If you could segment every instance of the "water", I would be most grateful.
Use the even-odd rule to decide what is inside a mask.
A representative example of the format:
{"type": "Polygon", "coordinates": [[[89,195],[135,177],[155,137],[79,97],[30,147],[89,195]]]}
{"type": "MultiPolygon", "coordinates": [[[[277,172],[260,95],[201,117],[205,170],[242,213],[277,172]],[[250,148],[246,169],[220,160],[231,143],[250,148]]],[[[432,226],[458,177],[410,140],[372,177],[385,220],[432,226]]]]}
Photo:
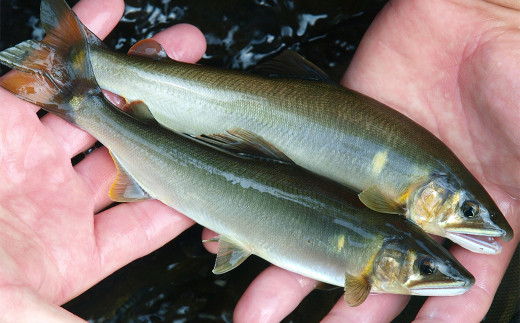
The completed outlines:
{"type": "MultiPolygon", "coordinates": [[[[208,43],[208,50],[200,64],[239,69],[245,69],[255,65],[260,61],[273,56],[287,48],[295,50],[330,74],[336,81],[340,78],[349,62],[361,37],[375,15],[386,1],[382,0],[358,1],[328,1],[326,8],[314,1],[273,0],[269,1],[257,0],[253,1],[233,0],[222,2],[217,7],[212,0],[197,1],[181,0],[177,1],[163,0],[148,1],[134,0],[127,0],[124,16],[121,22],[105,41],[110,47],[125,51],[138,40],[150,37],[157,32],[174,24],[183,22],[190,23],[200,28],[205,35],[208,43]]],[[[42,39],[43,31],[38,25],[39,9],[39,0],[2,0],[0,40],[0,50],[30,38],[42,39]]],[[[69,6],[78,1],[68,0],[69,6]]]]}
{"type": "MultiPolygon", "coordinates": [[[[327,72],[335,80],[339,80],[348,65],[363,34],[385,1],[381,0],[356,1],[328,0],[325,7],[318,1],[268,0],[231,0],[219,2],[218,6],[211,0],[187,1],[156,0],[152,1],[127,0],[124,18],[104,42],[119,51],[127,51],[132,44],[176,23],[184,22],[194,24],[202,30],[208,43],[208,49],[200,63],[225,68],[248,69],[288,48],[295,50],[327,72]]],[[[227,274],[216,276],[211,273],[215,256],[206,252],[201,243],[201,227],[195,226],[159,250],[126,266],[63,307],[92,322],[231,322],[234,306],[249,284],[269,264],[256,257],[251,257],[237,268],[227,274]]],[[[41,39],[43,31],[39,25],[39,0],[1,0],[0,5],[0,50],[30,38],[41,39]]],[[[342,290],[333,291],[316,291],[310,294],[285,321],[290,322],[318,322],[341,296],[342,290]]],[[[507,298],[518,297],[519,281],[508,280],[497,294],[496,301],[486,319],[490,322],[496,321],[497,315],[505,311],[503,304],[510,304],[507,298]]],[[[411,321],[425,297],[413,297],[410,305],[395,321],[402,322],[411,321]]],[[[512,276],[518,277],[519,260],[518,251],[512,267],[512,276]]],[[[79,162],[85,155],[75,157],[75,163],[79,162]]],[[[70,6],[78,1],[68,1],[70,6]]]]}

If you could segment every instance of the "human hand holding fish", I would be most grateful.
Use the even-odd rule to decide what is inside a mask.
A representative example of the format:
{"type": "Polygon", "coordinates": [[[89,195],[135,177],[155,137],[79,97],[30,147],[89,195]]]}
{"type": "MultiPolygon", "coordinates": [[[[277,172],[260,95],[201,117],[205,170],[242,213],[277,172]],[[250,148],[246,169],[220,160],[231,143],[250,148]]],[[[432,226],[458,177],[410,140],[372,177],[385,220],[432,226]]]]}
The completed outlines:
{"type": "MultiPolygon", "coordinates": [[[[193,224],[191,220],[159,202],[153,200],[123,205],[101,211],[112,203],[106,193],[115,177],[115,166],[103,147],[72,168],[71,158],[94,144],[96,140],[85,132],[49,113],[39,120],[36,115],[37,107],[17,99],[0,87],[0,127],[2,131],[0,142],[0,177],[2,181],[0,188],[0,219],[2,230],[0,237],[0,314],[1,322],[70,322],[83,321],[59,307],[126,264],[160,247],[193,224]]],[[[99,36],[104,38],[118,22],[123,12],[123,1],[88,0],[79,2],[75,7],[76,12],[84,23],[99,36]]],[[[193,27],[182,25],[168,29],[166,40],[159,38],[178,60],[195,63],[206,49],[203,35],[193,27]]]]}
{"type": "MultiPolygon", "coordinates": [[[[471,170],[490,192],[516,232],[520,229],[520,190],[520,132],[517,127],[520,122],[520,88],[516,79],[520,72],[520,13],[516,10],[474,1],[392,1],[387,4],[366,33],[349,68],[343,77],[342,84],[379,100],[405,114],[431,131],[445,142],[471,170]]],[[[502,253],[495,256],[477,255],[455,245],[450,250],[476,278],[476,284],[464,295],[452,297],[430,297],[417,316],[417,322],[476,322],[481,320],[489,309],[494,295],[519,240],[518,233],[512,241],[503,245],[502,253]]],[[[241,319],[254,318],[276,321],[286,316],[313,287],[313,280],[271,266],[252,283],[237,306],[235,317],[241,319]],[[268,299],[261,295],[271,295],[268,299]]],[[[389,321],[399,313],[407,303],[408,297],[392,295],[373,295],[358,307],[345,307],[343,300],[339,301],[324,321],[359,322],[376,322],[389,321]]]]}
{"type": "MultiPolygon", "coordinates": [[[[36,289],[46,302],[60,304],[130,260],[143,254],[164,243],[167,236],[172,237],[192,222],[177,215],[172,219],[170,211],[156,202],[141,202],[136,204],[122,205],[99,214],[92,220],[92,210],[100,210],[109,202],[105,194],[113,176],[113,169],[107,154],[101,151],[93,154],[73,169],[69,165],[70,157],[92,143],[93,139],[81,131],[50,115],[43,118],[40,125],[29,105],[21,103],[2,91],[7,101],[19,106],[10,106],[2,111],[6,117],[2,118],[6,123],[4,129],[15,126],[13,133],[28,135],[21,137],[37,140],[43,138],[50,149],[39,153],[52,153],[47,155],[37,155],[41,160],[50,159],[40,164],[32,165],[33,178],[38,178],[39,182],[32,186],[25,182],[23,187],[29,187],[31,191],[19,190],[21,197],[36,201],[35,206],[47,200],[42,199],[58,192],[62,195],[57,203],[68,203],[62,208],[78,215],[72,217],[70,213],[46,215],[45,218],[56,220],[49,226],[39,226],[44,210],[36,207],[36,211],[23,220],[34,232],[37,224],[39,230],[38,241],[27,243],[26,250],[44,250],[43,254],[51,254],[49,258],[28,258],[20,268],[31,278],[6,276],[10,283],[16,282],[28,287],[24,291],[37,296],[31,289],[36,289]],[[145,240],[149,238],[145,250],[137,248],[126,241],[140,238],[145,240]],[[54,263],[58,269],[53,268],[48,272],[41,270],[42,261],[54,263]],[[56,178],[56,169],[60,164],[66,178],[56,178]],[[92,263],[98,263],[101,258],[104,262],[103,272],[100,272],[101,267],[93,268],[92,263]],[[50,280],[33,278],[42,276],[42,271],[47,276],[58,277],[50,280]],[[39,185],[43,185],[53,183],[54,190],[47,188],[37,189],[39,185]],[[90,205],[84,201],[84,192],[91,197],[90,205]],[[86,236],[79,235],[78,228],[85,228],[86,236]],[[64,229],[63,222],[66,218],[70,230],[64,229]],[[47,182],[42,180],[41,174],[50,176],[47,182]],[[118,232],[108,237],[108,229],[118,232]],[[50,292],[50,287],[63,286],[50,292]],[[143,236],[142,227],[149,228],[143,236]],[[85,259],[84,254],[92,255],[90,259],[85,259]],[[63,193],[70,194],[70,198],[64,198],[63,193]],[[65,146],[59,149],[57,144],[63,145],[65,141],[65,146]],[[71,270],[77,276],[71,278],[71,270]],[[36,128],[38,135],[33,135],[36,128]],[[26,119],[32,121],[26,124],[26,119]],[[58,157],[52,159],[49,155],[58,157]],[[70,261],[71,258],[79,261],[70,261]]],[[[314,285],[308,279],[271,267],[253,283],[241,302],[237,305],[236,316],[237,320],[254,318],[276,320],[286,315],[314,285]]],[[[499,280],[514,248],[514,243],[505,244],[502,254],[494,257],[470,254],[466,251],[455,249],[464,265],[468,267],[487,257],[487,264],[492,264],[494,273],[490,274],[488,269],[478,265],[470,269],[477,278],[477,286],[492,292],[499,280]]],[[[365,319],[369,309],[373,320],[389,319],[400,311],[406,299],[392,294],[369,298],[363,305],[355,309],[347,308],[343,302],[333,309],[332,315],[350,315],[363,314],[365,319]],[[388,305],[383,308],[377,305],[383,301],[388,305]]],[[[466,307],[468,300],[477,307],[487,305],[478,289],[473,293],[469,292],[449,300],[450,304],[462,304],[464,307],[457,307],[457,312],[466,307]]],[[[22,155],[12,154],[17,157],[12,165],[12,169],[20,171],[30,177],[30,172],[26,170],[27,164],[20,164],[27,152],[19,149],[21,145],[11,146],[12,151],[22,155]]],[[[79,6],[96,6],[97,1],[80,2],[79,6]]],[[[50,310],[49,306],[36,302],[29,305],[41,304],[42,306],[32,308],[50,310]]],[[[9,221],[23,221],[15,213],[9,221]]],[[[116,17],[110,15],[102,25],[111,25],[106,22],[116,17]]],[[[512,225],[516,230],[519,226],[509,216],[512,225]]],[[[355,77],[355,73],[349,73],[346,77],[355,77]]],[[[92,30],[97,31],[95,26],[88,25],[92,30]]],[[[450,310],[446,312],[451,315],[457,315],[450,310]]],[[[31,149],[30,142],[25,145],[31,149]]],[[[359,82],[358,86],[368,83],[359,82]]],[[[11,176],[17,172],[8,172],[11,176]]],[[[14,191],[11,186],[8,192],[14,191]]],[[[482,316],[482,313],[472,314],[482,316]]]]}

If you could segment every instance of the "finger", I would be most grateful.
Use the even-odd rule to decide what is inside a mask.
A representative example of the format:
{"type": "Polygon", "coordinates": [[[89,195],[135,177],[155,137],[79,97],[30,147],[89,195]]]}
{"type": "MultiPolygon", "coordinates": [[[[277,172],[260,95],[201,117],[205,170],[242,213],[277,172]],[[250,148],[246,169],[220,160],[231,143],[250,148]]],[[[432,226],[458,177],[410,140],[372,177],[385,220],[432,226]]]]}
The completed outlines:
{"type": "Polygon", "coordinates": [[[371,294],[362,304],[356,307],[349,307],[343,298],[339,300],[322,322],[389,322],[397,316],[404,308],[408,302],[410,297],[402,295],[380,294],[371,294]]]}
{"type": "MultiPolygon", "coordinates": [[[[254,321],[268,322],[273,321],[279,321],[291,313],[316,285],[316,281],[288,271],[272,265],[264,271],[253,281],[239,301],[235,309],[234,318],[237,322],[247,321],[249,317],[254,321]]],[[[409,301],[409,296],[383,294],[385,295],[370,295],[364,303],[357,307],[349,307],[342,297],[324,319],[324,322],[389,322],[401,312],[409,301]]],[[[219,234],[208,229],[203,229],[202,240],[212,239],[219,234]]],[[[203,244],[211,253],[216,253],[218,244],[214,242],[207,242],[203,244]]]]}
{"type": "MultiPolygon", "coordinates": [[[[205,38],[201,31],[195,26],[187,24],[178,24],[160,32],[152,37],[152,38],[160,43],[167,53],[169,57],[179,61],[190,63],[194,63],[200,60],[206,49],[206,43],[205,38]]],[[[122,108],[126,103],[125,99],[118,95],[109,91],[103,90],[105,96],[116,106],[122,108]]]]}
{"type": "Polygon", "coordinates": [[[110,205],[113,202],[110,198],[108,192],[116,177],[115,165],[106,148],[102,147],[95,150],[85,159],[75,166],[75,170],[85,183],[89,189],[90,194],[93,198],[94,204],[94,212],[96,213],[110,205]]]}
{"type": "Polygon", "coordinates": [[[157,40],[162,45],[169,57],[182,62],[194,63],[201,59],[206,50],[206,43],[205,38],[201,31],[193,25],[185,24],[179,24],[162,31],[151,38],[157,40]]]}
{"type": "Polygon", "coordinates": [[[55,304],[50,303],[46,300],[38,293],[31,288],[18,284],[3,285],[0,297],[0,310],[3,322],[34,322],[35,320],[41,322],[58,322],[81,323],[85,321],[55,304]],[[14,318],[15,320],[10,321],[9,318],[14,318]]]}
{"type": "Polygon", "coordinates": [[[94,217],[96,243],[100,256],[100,277],[94,277],[93,284],[130,262],[159,248],[174,238],[189,227],[194,224],[192,220],[156,200],[136,202],[121,204],[100,213],[94,217]]]}
{"type": "MultiPolygon", "coordinates": [[[[99,150],[105,153],[97,152],[96,151],[77,165],[76,169],[88,185],[94,197],[96,212],[102,209],[111,203],[107,193],[115,177],[115,168],[111,159],[104,148],[99,150]]],[[[165,49],[170,52],[178,52],[177,56],[179,60],[188,61],[197,61],[202,55],[205,48],[205,41],[203,36],[197,28],[186,24],[180,24],[172,27],[156,35],[165,49]],[[194,51],[191,55],[189,50],[180,50],[184,47],[189,48],[194,51]],[[180,39],[186,39],[186,44],[177,41],[180,39]],[[199,46],[195,45],[199,42],[199,46]]],[[[52,115],[47,115],[45,121],[52,130],[57,139],[64,147],[71,157],[91,146],[95,141],[89,134],[75,127],[69,125],[66,121],[52,115]],[[78,131],[71,131],[71,129],[78,131]]]]}
{"type": "Polygon", "coordinates": [[[95,144],[96,140],[91,135],[79,128],[69,123],[61,118],[49,113],[39,119],[42,123],[53,135],[56,141],[61,143],[61,147],[70,158],[74,157],[77,154],[86,150],[95,144]]]}
{"type": "Polygon", "coordinates": [[[468,271],[474,275],[475,279],[475,285],[463,295],[448,297],[429,297],[419,312],[416,318],[417,322],[461,321],[472,322],[476,322],[481,321],[487,312],[490,306],[497,288],[518,243],[518,234],[513,240],[503,245],[502,252],[498,255],[484,255],[472,253],[458,246],[452,247],[450,251],[468,271]]]}
{"type": "MultiPolygon", "coordinates": [[[[234,311],[234,321],[241,322],[272,322],[279,321],[285,317],[295,309],[298,305],[316,286],[316,281],[306,277],[288,271],[272,265],[262,272],[250,285],[240,299],[234,311]]],[[[202,232],[202,240],[208,240],[218,236],[218,234],[206,228],[202,232]]],[[[209,252],[217,253],[218,242],[207,242],[203,244],[209,252]]]]}
{"type": "MultiPolygon", "coordinates": [[[[124,2],[120,0],[82,0],[72,8],[82,23],[101,39],[104,39],[116,25],[122,16],[124,9],[124,2]]],[[[95,143],[95,139],[84,131],[68,123],[62,119],[52,114],[46,114],[41,120],[44,125],[52,132],[58,141],[63,143],[63,147],[70,157],[72,157],[80,152],[84,151],[95,143]]]]}
{"type": "Polygon", "coordinates": [[[234,311],[234,321],[241,322],[279,322],[294,310],[298,305],[316,286],[316,281],[306,277],[288,271],[275,266],[270,266],[254,279],[240,299],[234,311]]]}
{"type": "Polygon", "coordinates": [[[121,0],[80,0],[73,8],[73,10],[83,24],[97,36],[101,39],[104,39],[113,29],[122,17],[124,10],[124,2],[121,0]]]}
{"type": "MultiPolygon", "coordinates": [[[[199,29],[191,25],[185,24],[180,24],[169,28],[157,34],[153,38],[159,41],[170,57],[174,58],[181,61],[194,63],[201,58],[206,48],[205,38],[199,29]]],[[[85,132],[78,128],[71,125],[62,119],[52,114],[48,114],[40,120],[53,132],[57,141],[62,142],[64,148],[71,158],[81,152],[87,149],[95,143],[95,139],[85,132]]],[[[110,30],[104,28],[99,31],[103,37],[110,30]]],[[[94,16],[91,15],[86,17],[90,22],[96,20],[94,16]]],[[[113,21],[108,21],[104,23],[111,28],[114,26],[108,24],[113,21]]],[[[111,19],[119,18],[112,15],[106,18],[111,19]]],[[[98,2],[94,2],[94,8],[98,2]]],[[[82,4],[83,2],[78,3],[78,5],[82,4]]]]}

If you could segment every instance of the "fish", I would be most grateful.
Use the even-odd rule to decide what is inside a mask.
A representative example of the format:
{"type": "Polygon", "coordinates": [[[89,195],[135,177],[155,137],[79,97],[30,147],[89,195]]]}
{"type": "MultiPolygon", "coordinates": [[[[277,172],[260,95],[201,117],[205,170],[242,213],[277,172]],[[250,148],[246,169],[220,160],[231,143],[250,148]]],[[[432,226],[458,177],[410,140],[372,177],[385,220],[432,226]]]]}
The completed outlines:
{"type": "Polygon", "coordinates": [[[0,78],[0,85],[22,99],[35,104],[90,133],[108,148],[117,168],[117,177],[109,192],[114,201],[129,202],[154,198],[181,212],[198,223],[218,233],[218,252],[213,272],[219,274],[232,270],[253,254],[283,268],[345,289],[345,300],[351,307],[361,304],[370,293],[389,293],[436,296],[461,295],[474,284],[474,277],[447,251],[415,224],[401,217],[389,217],[366,208],[355,195],[344,186],[292,165],[240,158],[212,148],[153,124],[146,124],[123,112],[108,101],[97,84],[90,63],[85,31],[66,3],[61,0],[43,0],[41,4],[41,22],[48,36],[41,42],[28,40],[0,53],[0,63],[17,70],[0,78]]]}
{"type": "Polygon", "coordinates": [[[294,52],[285,51],[278,57],[259,66],[250,73],[241,72],[179,62],[169,59],[161,45],[150,39],[139,42],[130,51],[133,55],[127,55],[108,49],[93,33],[88,33],[91,61],[96,79],[101,87],[124,97],[130,102],[126,108],[144,121],[157,123],[180,134],[184,134],[240,156],[295,164],[347,186],[357,191],[362,202],[370,208],[378,212],[403,215],[430,233],[447,238],[474,252],[488,254],[499,254],[502,246],[493,237],[508,241],[513,237],[513,230],[494,201],[485,189],[449,148],[431,133],[410,119],[378,101],[332,82],[323,71],[294,52]]]}

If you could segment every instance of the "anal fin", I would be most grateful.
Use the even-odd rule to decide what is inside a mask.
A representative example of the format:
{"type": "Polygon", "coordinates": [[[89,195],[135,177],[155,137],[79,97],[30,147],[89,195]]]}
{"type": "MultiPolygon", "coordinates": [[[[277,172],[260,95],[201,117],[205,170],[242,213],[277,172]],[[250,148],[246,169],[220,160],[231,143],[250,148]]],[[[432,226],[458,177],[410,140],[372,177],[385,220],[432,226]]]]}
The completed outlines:
{"type": "Polygon", "coordinates": [[[382,192],[377,186],[372,186],[367,189],[363,191],[358,195],[360,200],[369,208],[373,210],[381,213],[400,214],[404,214],[406,210],[403,205],[393,200],[382,192]]]}
{"type": "Polygon", "coordinates": [[[117,157],[111,151],[110,153],[116,165],[117,171],[117,176],[109,192],[109,195],[112,200],[118,202],[128,202],[151,199],[151,198],[139,185],[126,171],[119,161],[117,157]]]}
{"type": "Polygon", "coordinates": [[[214,268],[212,273],[218,274],[222,274],[227,272],[235,268],[252,254],[243,246],[242,246],[237,242],[225,236],[220,236],[218,244],[218,249],[217,256],[214,268]]]}
{"type": "Polygon", "coordinates": [[[225,133],[195,136],[195,138],[203,142],[216,147],[229,153],[243,157],[261,159],[289,164],[293,164],[293,162],[282,152],[261,137],[249,131],[240,128],[237,128],[226,131],[225,133]]]}

